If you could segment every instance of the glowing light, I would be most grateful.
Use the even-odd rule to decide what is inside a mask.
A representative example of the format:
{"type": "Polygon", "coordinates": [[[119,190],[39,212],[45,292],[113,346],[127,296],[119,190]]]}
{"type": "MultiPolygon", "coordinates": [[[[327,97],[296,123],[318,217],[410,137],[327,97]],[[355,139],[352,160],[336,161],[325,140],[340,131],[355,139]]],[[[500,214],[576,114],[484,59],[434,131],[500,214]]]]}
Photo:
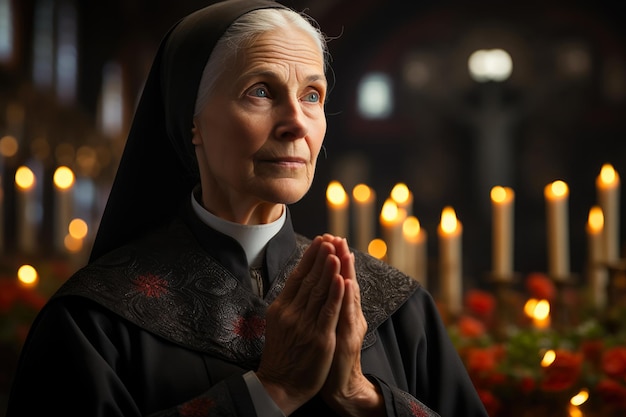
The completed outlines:
{"type": "Polygon", "coordinates": [[[508,200],[512,197],[512,193],[510,189],[505,187],[500,186],[496,186],[492,188],[490,195],[493,202],[498,203],[502,203],[508,200]]]}
{"type": "Polygon", "coordinates": [[[352,193],[355,200],[362,203],[368,202],[372,197],[372,189],[368,186],[364,184],[358,184],[353,188],[353,192],[352,193]]]}
{"type": "Polygon", "coordinates": [[[68,227],[69,235],[75,239],[84,239],[87,235],[88,231],[88,227],[87,223],[83,220],[79,218],[76,218],[71,220],[68,227]]]}
{"type": "Polygon", "coordinates": [[[491,81],[502,82],[509,78],[512,72],[513,66],[512,58],[509,53],[502,49],[482,49],[476,51],[471,54],[468,60],[468,67],[471,77],[478,82],[486,82],[491,81]]]}
{"type": "Polygon", "coordinates": [[[618,176],[615,170],[611,164],[603,164],[600,174],[600,180],[602,183],[607,185],[612,184],[617,181],[618,177],[618,176]]]}
{"type": "Polygon", "coordinates": [[[390,76],[380,73],[372,73],[364,77],[358,88],[358,107],[362,116],[373,119],[379,119],[388,117],[391,113],[393,105],[393,99],[390,76]]]}
{"type": "Polygon", "coordinates": [[[373,239],[368,245],[368,253],[372,256],[378,259],[383,259],[387,252],[387,246],[385,242],[381,239],[373,239]]]}
{"type": "Polygon", "coordinates": [[[458,224],[457,218],[454,209],[448,206],[442,210],[441,221],[441,229],[444,233],[451,234],[457,230],[458,224]]]}
{"type": "Polygon", "coordinates": [[[19,281],[23,284],[27,286],[31,286],[35,285],[38,279],[38,274],[36,270],[33,266],[29,265],[23,265],[18,269],[17,276],[19,281]]]}
{"type": "Polygon", "coordinates": [[[410,197],[410,192],[406,184],[402,183],[397,183],[393,188],[390,194],[392,199],[399,205],[404,204],[409,201],[410,197]]]}
{"type": "Polygon", "coordinates": [[[4,157],[11,157],[17,154],[19,146],[17,139],[12,136],[8,135],[0,138],[0,154],[4,157]]]}
{"type": "Polygon", "coordinates": [[[20,166],[17,170],[15,174],[15,181],[17,186],[23,190],[30,190],[35,184],[35,177],[33,171],[29,168],[25,166],[20,166]]]}
{"type": "Polygon", "coordinates": [[[554,197],[563,197],[567,195],[569,190],[567,185],[564,181],[560,180],[556,180],[558,181],[554,181],[550,186],[549,189],[554,197]]]}
{"type": "Polygon", "coordinates": [[[544,367],[548,367],[555,361],[556,357],[556,352],[553,350],[549,350],[545,352],[541,361],[541,366],[544,367]]]}
{"type": "Polygon", "coordinates": [[[346,204],[348,199],[345,190],[341,184],[337,181],[331,181],[328,186],[326,194],[328,201],[333,205],[338,206],[342,206],[346,204]]]}
{"type": "Polygon", "coordinates": [[[66,249],[70,252],[74,253],[78,252],[82,249],[83,245],[83,243],[82,239],[79,239],[75,238],[69,234],[65,236],[64,241],[64,245],[66,249]]]}
{"type": "Polygon", "coordinates": [[[381,212],[381,220],[387,222],[394,222],[398,217],[400,211],[397,205],[393,200],[387,199],[384,203],[381,212]]]}
{"type": "Polygon", "coordinates": [[[408,240],[412,241],[416,239],[420,232],[421,228],[419,220],[414,216],[408,216],[404,221],[402,227],[403,234],[408,240]]]}
{"type": "Polygon", "coordinates": [[[550,305],[548,301],[549,300],[539,300],[536,305],[533,311],[533,317],[538,320],[542,320],[546,319],[549,315],[550,311],[550,305]]]}
{"type": "Polygon", "coordinates": [[[73,185],[74,181],[74,175],[71,169],[65,166],[61,166],[56,169],[53,178],[54,183],[58,188],[63,189],[68,189],[73,185]]]}
{"type": "Polygon", "coordinates": [[[588,221],[589,228],[593,231],[601,231],[604,226],[604,216],[602,210],[599,206],[594,206],[589,210],[588,221]]]}
{"type": "Polygon", "coordinates": [[[581,391],[575,395],[570,399],[570,403],[573,405],[578,407],[587,401],[589,397],[589,393],[587,389],[581,389],[581,391]]]}

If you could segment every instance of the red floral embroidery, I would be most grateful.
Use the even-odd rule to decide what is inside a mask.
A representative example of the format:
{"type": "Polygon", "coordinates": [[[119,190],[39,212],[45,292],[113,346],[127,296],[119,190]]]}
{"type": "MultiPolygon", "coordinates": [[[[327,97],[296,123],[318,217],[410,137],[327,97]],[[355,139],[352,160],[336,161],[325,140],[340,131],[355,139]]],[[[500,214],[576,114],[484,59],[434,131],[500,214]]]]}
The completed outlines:
{"type": "Polygon", "coordinates": [[[235,326],[235,333],[242,338],[249,340],[258,339],[264,334],[265,330],[265,319],[255,315],[248,317],[239,317],[235,326]]]}
{"type": "Polygon", "coordinates": [[[210,398],[196,398],[185,403],[181,405],[180,410],[180,417],[202,417],[206,416],[211,408],[215,406],[215,402],[210,398]]]}
{"type": "Polygon", "coordinates": [[[411,413],[416,417],[428,417],[428,414],[421,405],[414,401],[410,402],[411,413]]]}
{"type": "Polygon", "coordinates": [[[146,275],[141,275],[134,280],[134,284],[138,290],[148,297],[153,298],[159,298],[169,292],[168,286],[168,282],[164,279],[152,274],[148,274],[146,275]]]}

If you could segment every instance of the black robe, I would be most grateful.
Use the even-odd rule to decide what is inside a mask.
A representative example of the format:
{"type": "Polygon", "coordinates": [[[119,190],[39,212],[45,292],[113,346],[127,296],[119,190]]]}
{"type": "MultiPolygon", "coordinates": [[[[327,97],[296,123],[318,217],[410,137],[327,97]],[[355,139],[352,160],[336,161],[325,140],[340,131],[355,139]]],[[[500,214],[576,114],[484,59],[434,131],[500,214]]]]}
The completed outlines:
{"type": "MultiPolygon", "coordinates": [[[[47,415],[72,416],[257,416],[242,375],[258,365],[264,342],[265,309],[282,289],[286,279],[311,241],[293,232],[289,216],[284,227],[268,244],[264,266],[274,282],[263,299],[252,293],[245,254],[234,240],[204,225],[192,212],[189,204],[183,214],[167,227],[144,238],[114,251],[83,268],[70,278],[44,308],[34,323],[23,350],[10,397],[7,417],[47,415]]],[[[487,415],[459,357],[448,337],[432,298],[417,282],[384,263],[365,254],[356,252],[357,275],[360,282],[363,310],[369,326],[362,352],[362,368],[365,375],[380,386],[388,416],[431,416],[436,415],[466,417],[487,415]]],[[[297,416],[336,415],[316,396],[292,415],[297,416]]]]}

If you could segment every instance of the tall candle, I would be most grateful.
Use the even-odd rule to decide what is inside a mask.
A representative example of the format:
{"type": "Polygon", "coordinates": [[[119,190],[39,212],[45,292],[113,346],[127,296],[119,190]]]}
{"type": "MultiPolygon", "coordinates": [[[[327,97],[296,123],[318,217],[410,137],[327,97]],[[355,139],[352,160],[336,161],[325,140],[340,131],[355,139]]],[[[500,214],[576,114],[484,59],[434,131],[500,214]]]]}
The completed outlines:
{"type": "Polygon", "coordinates": [[[327,188],[327,201],[329,221],[329,232],[336,236],[348,238],[348,226],[349,222],[348,217],[349,200],[344,188],[338,181],[331,181],[327,188]]]}
{"type": "Polygon", "coordinates": [[[549,275],[555,279],[560,280],[565,280],[570,274],[569,232],[568,198],[569,194],[569,189],[566,183],[560,180],[557,180],[547,185],[544,189],[544,193],[546,201],[547,217],[548,269],[549,275]]]}
{"type": "Polygon", "coordinates": [[[405,255],[405,272],[419,282],[426,288],[427,286],[427,232],[422,228],[418,219],[414,216],[408,216],[403,223],[402,228],[405,244],[405,255]]]}
{"type": "Polygon", "coordinates": [[[450,314],[454,316],[458,315],[462,309],[462,283],[461,279],[462,261],[461,252],[462,238],[462,223],[457,219],[455,211],[452,207],[447,206],[442,210],[441,221],[438,228],[440,259],[440,280],[442,297],[450,314]]]}
{"type": "Polygon", "coordinates": [[[375,235],[375,219],[376,221],[375,208],[376,194],[374,190],[365,184],[358,184],[353,189],[352,193],[354,204],[353,203],[354,217],[354,237],[355,247],[363,252],[367,252],[368,246],[375,235]]]}
{"type": "Polygon", "coordinates": [[[592,304],[598,309],[604,308],[606,304],[608,279],[608,271],[603,265],[605,253],[604,246],[605,242],[603,238],[604,220],[603,212],[599,206],[593,206],[589,212],[587,225],[586,225],[588,257],[587,262],[588,286],[592,304]]]}
{"type": "Polygon", "coordinates": [[[71,169],[65,166],[61,166],[56,169],[52,179],[55,186],[55,213],[54,236],[56,249],[60,252],[65,252],[65,240],[70,222],[73,217],[73,187],[75,180],[74,174],[71,169]]]}
{"type": "Polygon", "coordinates": [[[596,180],[598,203],[602,210],[604,217],[603,240],[604,238],[604,261],[611,263],[618,261],[620,258],[620,238],[619,234],[620,222],[619,210],[620,204],[620,181],[619,176],[611,164],[604,164],[596,180]]]}
{"type": "Polygon", "coordinates": [[[399,208],[395,202],[389,197],[384,203],[381,210],[380,219],[381,231],[388,248],[387,255],[388,263],[393,266],[401,270],[405,268],[404,264],[405,260],[404,245],[402,233],[402,223],[406,215],[405,211],[399,208]]]}
{"type": "Polygon", "coordinates": [[[492,188],[491,195],[493,217],[492,242],[492,272],[496,278],[506,280],[511,279],[513,274],[513,233],[514,193],[512,189],[508,187],[497,186],[492,188]]]}
{"type": "Polygon", "coordinates": [[[27,254],[31,254],[36,251],[37,227],[36,217],[37,215],[36,188],[35,190],[36,180],[35,175],[31,169],[25,166],[21,166],[16,171],[15,175],[17,214],[17,222],[18,244],[19,250],[27,254]]]}

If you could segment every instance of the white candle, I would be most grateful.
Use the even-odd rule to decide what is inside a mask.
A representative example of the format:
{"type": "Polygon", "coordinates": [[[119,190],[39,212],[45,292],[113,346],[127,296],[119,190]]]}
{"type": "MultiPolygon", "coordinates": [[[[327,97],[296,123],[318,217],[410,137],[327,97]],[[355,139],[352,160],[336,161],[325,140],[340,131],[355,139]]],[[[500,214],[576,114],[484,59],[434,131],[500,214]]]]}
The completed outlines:
{"type": "Polygon", "coordinates": [[[60,252],[65,252],[66,248],[65,241],[68,231],[69,224],[73,217],[73,187],[75,180],[74,174],[71,169],[65,166],[61,166],[56,169],[53,178],[53,182],[55,186],[55,212],[54,235],[54,241],[56,249],[60,252]]]}
{"type": "Polygon", "coordinates": [[[406,217],[406,213],[403,209],[399,208],[395,202],[389,197],[382,206],[380,217],[380,222],[383,239],[387,245],[387,259],[389,264],[399,269],[404,271],[405,267],[405,251],[402,233],[402,223],[406,217]]]}
{"type": "Polygon", "coordinates": [[[514,230],[513,226],[514,210],[514,193],[512,189],[508,187],[497,186],[492,188],[491,195],[493,217],[492,242],[492,272],[497,279],[508,280],[512,278],[513,274],[513,238],[514,230]]]}
{"type": "Polygon", "coordinates": [[[363,252],[367,252],[369,243],[374,239],[375,233],[375,222],[376,218],[375,211],[376,194],[374,190],[365,184],[358,184],[353,189],[352,193],[354,204],[353,203],[354,217],[354,237],[355,247],[363,252]]]}
{"type": "Polygon", "coordinates": [[[548,272],[551,277],[558,280],[565,280],[570,274],[569,233],[569,227],[568,202],[569,190],[567,185],[564,181],[557,180],[545,187],[544,192],[546,203],[547,213],[547,223],[548,265],[548,272]]]}
{"type": "Polygon", "coordinates": [[[440,258],[440,281],[442,297],[451,315],[455,316],[462,312],[462,283],[461,279],[462,269],[462,252],[461,248],[462,242],[462,224],[457,218],[453,207],[444,207],[441,217],[441,221],[438,227],[440,258]]]}
{"type": "Polygon", "coordinates": [[[604,260],[605,262],[614,263],[620,259],[620,238],[619,234],[620,222],[619,210],[620,204],[620,181],[619,176],[611,164],[604,164],[596,180],[598,203],[602,210],[604,217],[604,260]]]}
{"type": "Polygon", "coordinates": [[[405,272],[410,276],[422,284],[423,287],[427,288],[427,232],[421,226],[418,219],[414,216],[408,216],[404,221],[402,227],[403,234],[406,247],[405,251],[406,255],[405,260],[405,272]]]}
{"type": "Polygon", "coordinates": [[[594,206],[589,210],[588,221],[586,226],[588,253],[587,265],[588,281],[588,286],[592,304],[598,309],[602,309],[606,306],[608,278],[608,271],[603,265],[605,252],[604,247],[605,242],[603,238],[604,220],[602,209],[598,206],[594,206]]]}
{"type": "Polygon", "coordinates": [[[37,231],[36,212],[37,208],[36,193],[36,179],[32,170],[25,166],[21,166],[16,170],[15,177],[17,208],[17,223],[18,245],[19,250],[26,254],[33,254],[36,250],[37,231]]]}
{"type": "Polygon", "coordinates": [[[331,181],[327,188],[327,202],[329,221],[329,232],[336,236],[347,238],[348,236],[348,216],[349,200],[344,188],[338,181],[331,181]]]}

